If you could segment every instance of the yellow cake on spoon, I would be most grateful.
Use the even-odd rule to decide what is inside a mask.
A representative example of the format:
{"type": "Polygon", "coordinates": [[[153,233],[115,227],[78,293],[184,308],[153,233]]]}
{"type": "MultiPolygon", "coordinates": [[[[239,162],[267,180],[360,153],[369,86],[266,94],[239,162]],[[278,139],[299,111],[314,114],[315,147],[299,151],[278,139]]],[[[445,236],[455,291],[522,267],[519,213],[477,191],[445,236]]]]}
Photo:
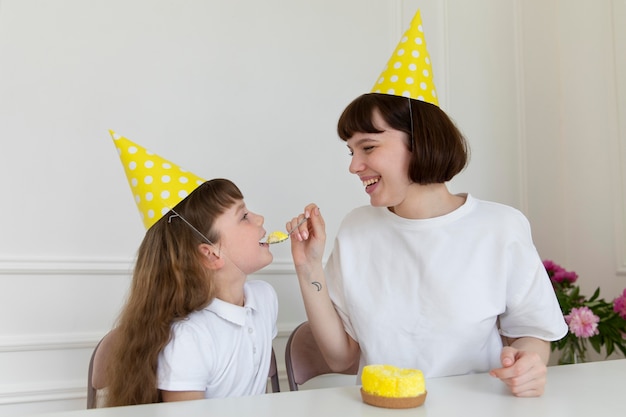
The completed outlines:
{"type": "Polygon", "coordinates": [[[271,244],[274,243],[278,243],[283,241],[287,239],[289,236],[288,234],[281,231],[275,231],[271,233],[270,233],[267,238],[267,243],[271,244]]]}

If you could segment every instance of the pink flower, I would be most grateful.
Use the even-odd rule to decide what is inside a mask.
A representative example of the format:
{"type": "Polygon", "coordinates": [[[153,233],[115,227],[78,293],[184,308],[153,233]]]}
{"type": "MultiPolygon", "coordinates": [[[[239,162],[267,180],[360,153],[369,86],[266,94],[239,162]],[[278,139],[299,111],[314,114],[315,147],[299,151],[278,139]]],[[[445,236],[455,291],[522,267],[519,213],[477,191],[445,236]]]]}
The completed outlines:
{"type": "Polygon", "coordinates": [[[571,271],[561,270],[555,272],[552,278],[553,281],[559,283],[564,282],[568,282],[573,283],[577,280],[578,276],[575,272],[571,271]]]}
{"type": "Polygon", "coordinates": [[[566,315],[565,319],[569,327],[570,331],[578,337],[587,338],[599,334],[597,327],[600,319],[587,307],[584,306],[579,308],[572,308],[570,314],[566,315]]]}
{"type": "Polygon", "coordinates": [[[573,283],[577,280],[578,276],[575,272],[565,270],[564,268],[550,260],[544,260],[543,264],[551,280],[555,283],[561,283],[566,282],[573,283]]]}
{"type": "Polygon", "coordinates": [[[552,277],[554,273],[558,271],[563,269],[562,267],[550,260],[545,260],[544,259],[543,264],[550,277],[552,277]]]}
{"type": "Polygon", "coordinates": [[[626,289],[624,289],[623,294],[615,299],[613,303],[613,307],[614,311],[618,313],[622,318],[626,320],[626,289]]]}

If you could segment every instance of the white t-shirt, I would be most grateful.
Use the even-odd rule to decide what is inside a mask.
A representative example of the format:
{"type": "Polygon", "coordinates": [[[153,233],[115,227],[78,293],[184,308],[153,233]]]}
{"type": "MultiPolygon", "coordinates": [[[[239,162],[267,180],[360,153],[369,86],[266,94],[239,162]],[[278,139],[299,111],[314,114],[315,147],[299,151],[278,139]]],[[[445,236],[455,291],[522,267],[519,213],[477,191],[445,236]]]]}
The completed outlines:
{"type": "Polygon", "coordinates": [[[500,366],[502,343],[497,324],[498,317],[502,334],[511,337],[531,336],[549,341],[558,340],[566,334],[567,327],[545,269],[532,241],[529,223],[522,213],[509,206],[478,200],[468,195],[465,204],[449,214],[436,218],[415,220],[399,217],[387,209],[368,206],[355,209],[344,219],[339,229],[334,248],[326,266],[326,273],[331,297],[349,335],[359,343],[361,351],[361,368],[368,364],[390,364],[401,367],[421,369],[428,378],[487,371],[500,366]]]}
{"type": "Polygon", "coordinates": [[[206,308],[192,313],[187,318],[172,325],[172,339],[159,354],[157,376],[159,389],[171,391],[204,391],[205,398],[214,398],[253,395],[265,393],[271,357],[272,341],[277,333],[276,323],[278,308],[278,303],[275,291],[269,283],[257,279],[244,283],[245,307],[237,306],[215,298],[206,308]]]}

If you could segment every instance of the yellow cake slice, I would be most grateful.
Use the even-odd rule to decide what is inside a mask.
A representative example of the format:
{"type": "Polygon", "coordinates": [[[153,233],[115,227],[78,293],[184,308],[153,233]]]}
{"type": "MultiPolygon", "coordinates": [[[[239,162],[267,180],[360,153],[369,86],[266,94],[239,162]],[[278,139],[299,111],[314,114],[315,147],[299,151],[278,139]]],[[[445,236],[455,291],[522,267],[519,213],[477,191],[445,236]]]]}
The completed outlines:
{"type": "Polygon", "coordinates": [[[271,233],[270,233],[267,238],[267,243],[277,243],[286,240],[289,236],[288,234],[281,231],[275,231],[271,233]]]}
{"type": "Polygon", "coordinates": [[[361,380],[362,382],[361,394],[364,402],[371,405],[387,408],[410,408],[420,406],[425,402],[426,396],[425,380],[422,371],[415,369],[406,369],[400,368],[390,365],[368,365],[363,368],[361,380]]]}

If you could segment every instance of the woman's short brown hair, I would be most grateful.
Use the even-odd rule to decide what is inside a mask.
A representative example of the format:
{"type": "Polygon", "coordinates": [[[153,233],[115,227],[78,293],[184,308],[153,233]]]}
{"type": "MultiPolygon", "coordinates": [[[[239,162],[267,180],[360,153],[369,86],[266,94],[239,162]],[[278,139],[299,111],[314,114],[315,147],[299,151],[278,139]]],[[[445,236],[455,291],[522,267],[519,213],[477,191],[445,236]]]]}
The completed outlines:
{"type": "Polygon", "coordinates": [[[339,119],[337,131],[340,138],[347,142],[356,132],[369,133],[379,133],[383,131],[373,123],[373,115],[376,110],[391,128],[406,133],[409,139],[408,147],[412,152],[408,175],[412,181],[423,185],[447,182],[464,169],[469,159],[469,147],[463,135],[444,111],[432,104],[421,101],[393,95],[374,93],[369,93],[356,98],[345,109],[339,119]]]}

